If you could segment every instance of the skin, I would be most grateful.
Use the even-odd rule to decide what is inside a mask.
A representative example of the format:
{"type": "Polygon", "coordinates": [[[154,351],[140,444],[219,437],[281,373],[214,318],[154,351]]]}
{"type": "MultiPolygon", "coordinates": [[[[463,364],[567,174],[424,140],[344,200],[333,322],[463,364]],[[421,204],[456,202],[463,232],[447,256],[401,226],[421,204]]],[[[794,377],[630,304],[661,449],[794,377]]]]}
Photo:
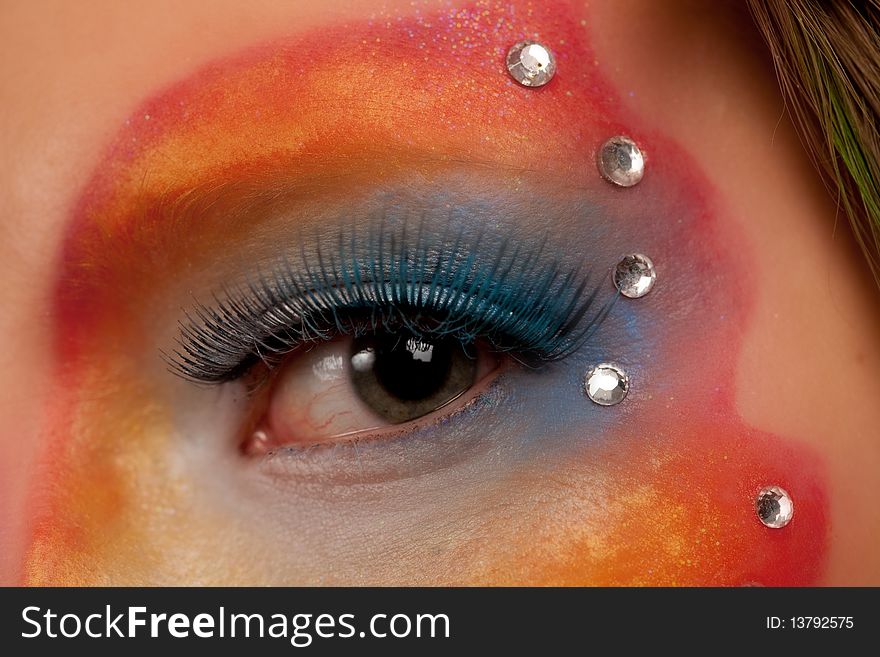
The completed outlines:
{"type": "MultiPolygon", "coordinates": [[[[290,235],[285,221],[223,223],[223,212],[173,232],[162,226],[124,233],[148,170],[147,191],[175,189],[274,169],[265,163],[243,163],[235,144],[248,143],[252,159],[296,141],[276,137],[307,130],[309,118],[285,112],[296,100],[252,72],[277,46],[366,17],[375,6],[348,2],[307,9],[270,3],[263,10],[212,7],[208,31],[203,8],[176,7],[174,25],[166,24],[167,8],[91,6],[85,11],[25,2],[8,9],[3,45],[12,54],[42,43],[30,59],[3,57],[6,111],[3,189],[2,332],[8,343],[2,372],[1,501],[3,581],[34,583],[286,583],[290,582],[700,584],[877,584],[880,578],[875,546],[880,520],[871,503],[880,491],[880,450],[875,437],[880,411],[866,401],[880,393],[877,295],[843,226],[834,229],[835,207],[816,179],[784,114],[771,73],[737,6],[711,12],[686,2],[661,8],[649,2],[575,4],[562,13],[555,39],[596,60],[592,69],[580,58],[566,70],[586,70],[586,81],[563,86],[565,61],[543,97],[510,85],[490,102],[483,72],[466,71],[480,86],[455,93],[425,84],[428,99],[455,119],[463,96],[473,99],[494,147],[474,146],[481,129],[415,131],[417,108],[403,104],[398,125],[360,143],[350,124],[313,150],[327,159],[346,147],[355,157],[336,161],[331,175],[347,174],[344,190],[314,180],[322,204],[370,203],[369,188],[398,185],[408,171],[449,190],[454,200],[523,194],[505,165],[572,177],[574,184],[552,187],[547,195],[562,204],[584,190],[607,210],[584,237],[597,261],[642,240],[670,284],[609,317],[591,349],[544,379],[514,374],[455,418],[510,436],[516,458],[495,470],[467,465],[414,491],[404,478],[377,488],[362,481],[333,489],[340,500],[329,504],[301,470],[244,462],[234,448],[237,405],[169,382],[149,349],[166,344],[190,290],[209,291],[243,266],[234,259],[211,265],[171,247],[176,243],[217,245],[249,239],[255,254],[290,235]],[[655,157],[637,196],[623,196],[595,177],[590,145],[619,130],[637,135],[655,157]],[[598,411],[576,395],[578,374],[605,352],[627,354],[631,372],[657,387],[635,389],[616,416],[598,411]],[[748,506],[754,489],[766,483],[781,483],[795,495],[796,521],[776,533],[759,526],[748,506]],[[566,421],[554,425],[549,416],[507,427],[486,418],[550,390],[566,421]],[[367,175],[355,163],[372,145],[393,143],[401,128],[414,151],[433,154],[426,164],[395,152],[367,175]],[[536,133],[521,111],[497,121],[489,107],[542,102],[552,129],[536,133]],[[226,88],[235,69],[259,90],[214,103],[197,100],[207,87],[226,88]],[[198,409],[230,408],[211,440],[186,440],[180,426],[213,427],[198,409]],[[176,100],[198,108],[198,121],[126,124],[126,118],[165,117],[176,100]],[[464,156],[488,163],[494,173],[457,177],[448,164],[464,156]],[[341,528],[320,529],[328,516],[351,514],[361,538],[354,543],[341,528]],[[645,331],[636,344],[618,338],[628,311],[645,331]],[[472,498],[441,495],[456,487],[479,493],[484,516],[466,513],[472,498]],[[266,117],[248,124],[238,119],[256,96],[266,117]],[[119,150],[134,137],[142,142],[133,165],[119,150]],[[79,263],[99,263],[97,274],[65,275],[79,263]],[[94,53],[94,25],[109,40],[100,58],[94,53]],[[183,270],[189,273],[172,283],[152,270],[183,270]],[[719,289],[707,283],[701,272],[720,267],[719,289]],[[144,252],[162,254],[161,267],[142,264],[144,252]],[[271,44],[262,53],[238,54],[254,44],[271,44]],[[526,438],[556,436],[550,447],[526,438]],[[124,303],[135,290],[141,305],[124,303]]],[[[312,99],[331,80],[346,89],[358,75],[322,75],[319,60],[313,82],[304,74],[299,92],[312,99]]],[[[283,157],[284,184],[294,187],[311,164],[294,151],[283,157]]],[[[420,64],[397,75],[417,88],[431,73],[420,64]]],[[[410,13],[410,3],[391,3],[384,10],[410,13]]]]}

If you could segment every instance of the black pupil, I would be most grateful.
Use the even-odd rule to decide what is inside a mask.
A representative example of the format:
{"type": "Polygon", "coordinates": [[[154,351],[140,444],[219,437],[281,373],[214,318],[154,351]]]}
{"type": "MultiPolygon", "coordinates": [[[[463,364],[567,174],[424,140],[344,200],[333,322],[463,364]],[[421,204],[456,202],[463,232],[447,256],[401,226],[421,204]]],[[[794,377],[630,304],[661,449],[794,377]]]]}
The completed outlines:
{"type": "Polygon", "coordinates": [[[459,340],[452,338],[426,339],[403,332],[395,332],[354,339],[351,353],[351,375],[353,387],[361,399],[371,410],[392,423],[401,423],[427,414],[456,398],[474,384],[477,371],[476,352],[459,340]]]}
{"type": "Polygon", "coordinates": [[[442,388],[450,373],[454,348],[462,349],[459,343],[451,341],[439,341],[429,342],[413,337],[388,336],[383,339],[375,340],[373,346],[375,357],[373,371],[379,383],[392,395],[402,400],[419,400],[429,397],[442,388]]]}

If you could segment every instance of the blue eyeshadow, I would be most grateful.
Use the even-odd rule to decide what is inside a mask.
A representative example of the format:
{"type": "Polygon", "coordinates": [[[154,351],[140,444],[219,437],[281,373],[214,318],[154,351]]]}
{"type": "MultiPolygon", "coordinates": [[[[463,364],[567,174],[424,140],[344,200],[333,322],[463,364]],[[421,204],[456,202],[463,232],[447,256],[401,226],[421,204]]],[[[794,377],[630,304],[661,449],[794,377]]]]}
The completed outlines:
{"type": "Polygon", "coordinates": [[[592,284],[588,270],[562,265],[552,254],[562,252],[547,239],[521,238],[510,232],[483,227],[475,234],[470,223],[447,216],[443,222],[425,214],[414,221],[403,213],[385,212],[378,218],[301,236],[295,254],[287,250],[239,285],[215,294],[211,304],[198,303],[180,324],[177,349],[166,358],[174,372],[190,380],[216,384],[240,378],[260,360],[271,367],[286,354],[302,346],[341,337],[403,332],[425,339],[454,338],[466,345],[480,340],[496,351],[508,353],[529,365],[562,358],[578,348],[596,328],[612,306],[614,295],[600,295],[606,286],[592,284]]]}

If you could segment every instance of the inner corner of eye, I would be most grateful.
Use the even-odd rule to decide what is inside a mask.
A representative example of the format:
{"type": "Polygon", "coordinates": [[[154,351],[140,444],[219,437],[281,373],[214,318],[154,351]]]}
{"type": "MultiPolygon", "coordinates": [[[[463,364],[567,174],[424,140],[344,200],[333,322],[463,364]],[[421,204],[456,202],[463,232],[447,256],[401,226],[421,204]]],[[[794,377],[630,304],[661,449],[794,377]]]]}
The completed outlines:
{"type": "Polygon", "coordinates": [[[293,355],[279,366],[266,405],[265,417],[245,446],[246,453],[261,453],[287,446],[309,446],[369,435],[379,439],[384,431],[399,432],[400,426],[451,406],[465,403],[475,396],[477,385],[500,366],[500,356],[480,343],[466,342],[451,336],[433,338],[406,331],[377,331],[369,335],[331,341],[293,355]]]}

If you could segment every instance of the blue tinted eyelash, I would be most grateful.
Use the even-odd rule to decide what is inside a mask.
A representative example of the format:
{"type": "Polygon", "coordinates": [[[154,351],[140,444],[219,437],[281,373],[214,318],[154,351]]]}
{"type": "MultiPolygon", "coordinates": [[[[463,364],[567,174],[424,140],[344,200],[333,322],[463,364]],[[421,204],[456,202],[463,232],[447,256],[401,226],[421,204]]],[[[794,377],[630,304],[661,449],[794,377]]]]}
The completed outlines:
{"type": "Polygon", "coordinates": [[[213,304],[198,303],[181,324],[177,350],[166,358],[174,372],[190,380],[216,384],[239,378],[261,360],[271,367],[279,362],[284,355],[304,345],[344,336],[403,331],[422,339],[454,338],[468,345],[479,339],[496,351],[507,352],[525,363],[559,359],[578,347],[606,315],[612,301],[597,303],[599,287],[590,287],[586,273],[563,270],[555,261],[546,262],[544,242],[526,254],[525,248],[500,238],[467,240],[463,232],[429,236],[421,225],[415,237],[408,236],[405,228],[393,229],[380,225],[367,230],[366,237],[353,228],[349,235],[341,231],[335,239],[304,240],[297,260],[288,257],[245,284],[215,296],[213,304]]]}

